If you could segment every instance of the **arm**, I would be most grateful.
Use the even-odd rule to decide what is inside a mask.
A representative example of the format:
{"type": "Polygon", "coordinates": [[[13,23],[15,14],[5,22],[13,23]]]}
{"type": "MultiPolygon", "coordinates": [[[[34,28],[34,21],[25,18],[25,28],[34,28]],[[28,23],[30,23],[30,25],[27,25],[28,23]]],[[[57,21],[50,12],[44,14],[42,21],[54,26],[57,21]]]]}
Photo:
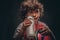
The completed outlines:
{"type": "Polygon", "coordinates": [[[28,19],[26,17],[23,22],[20,24],[19,25],[16,29],[15,33],[13,38],[16,39],[21,38],[21,35],[22,37],[27,27],[29,27],[29,24],[30,26],[32,22],[28,19]]]}
{"type": "Polygon", "coordinates": [[[24,27],[22,22],[21,24],[19,24],[15,31],[14,36],[13,35],[14,40],[19,40],[21,37],[22,39],[22,37],[24,33],[25,28],[24,27]]]}
{"type": "Polygon", "coordinates": [[[43,35],[45,35],[45,39],[49,38],[50,40],[52,38],[56,40],[54,34],[53,33],[45,23],[42,23],[43,27],[44,25],[43,29],[39,30],[39,32],[43,35]]]}
{"type": "Polygon", "coordinates": [[[51,31],[47,25],[45,23],[41,22],[39,23],[40,27],[39,25],[39,31],[42,35],[45,34],[49,34],[51,31]]]}

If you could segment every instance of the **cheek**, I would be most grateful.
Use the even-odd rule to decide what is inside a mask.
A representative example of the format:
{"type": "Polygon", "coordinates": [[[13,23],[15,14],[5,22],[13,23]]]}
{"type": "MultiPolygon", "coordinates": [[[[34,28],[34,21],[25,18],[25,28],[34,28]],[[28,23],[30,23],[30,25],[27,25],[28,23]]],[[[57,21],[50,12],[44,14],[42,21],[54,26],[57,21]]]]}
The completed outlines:
{"type": "Polygon", "coordinates": [[[38,17],[40,17],[40,14],[35,15],[38,17]]]}
{"type": "Polygon", "coordinates": [[[38,16],[40,17],[40,13],[38,16]]]}

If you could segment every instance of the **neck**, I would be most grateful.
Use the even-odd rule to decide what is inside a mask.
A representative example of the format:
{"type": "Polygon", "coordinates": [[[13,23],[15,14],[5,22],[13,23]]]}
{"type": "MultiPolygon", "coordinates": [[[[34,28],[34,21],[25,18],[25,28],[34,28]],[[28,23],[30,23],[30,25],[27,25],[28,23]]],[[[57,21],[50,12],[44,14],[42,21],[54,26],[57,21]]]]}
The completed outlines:
{"type": "Polygon", "coordinates": [[[37,22],[39,21],[35,21],[35,24],[39,23],[37,22]]]}

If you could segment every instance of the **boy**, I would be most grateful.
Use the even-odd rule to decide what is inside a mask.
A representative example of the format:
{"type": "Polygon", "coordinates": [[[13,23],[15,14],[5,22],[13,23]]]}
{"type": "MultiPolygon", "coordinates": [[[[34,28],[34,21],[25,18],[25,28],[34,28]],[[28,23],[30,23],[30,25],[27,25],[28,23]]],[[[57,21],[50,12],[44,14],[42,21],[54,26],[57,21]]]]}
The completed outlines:
{"type": "Polygon", "coordinates": [[[39,20],[43,14],[43,5],[36,0],[31,1],[33,0],[28,0],[24,1],[21,5],[20,12],[23,14],[19,16],[21,16],[22,19],[23,17],[23,22],[19,24],[17,28],[16,29],[14,36],[14,39],[17,40],[23,40],[21,39],[26,40],[51,40],[50,33],[51,31],[46,24],[40,21],[39,20]],[[28,19],[27,18],[28,16],[32,16],[34,19],[34,25],[35,37],[31,39],[29,38],[27,38],[26,34],[27,36],[26,29],[33,23],[28,19]],[[37,32],[37,33],[36,34],[36,32],[37,32]]]}

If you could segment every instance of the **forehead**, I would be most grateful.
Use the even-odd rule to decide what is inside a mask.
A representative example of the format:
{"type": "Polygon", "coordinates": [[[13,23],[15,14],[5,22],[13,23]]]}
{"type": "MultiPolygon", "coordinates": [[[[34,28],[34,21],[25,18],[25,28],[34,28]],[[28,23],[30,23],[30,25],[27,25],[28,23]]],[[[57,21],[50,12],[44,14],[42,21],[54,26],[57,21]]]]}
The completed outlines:
{"type": "Polygon", "coordinates": [[[30,15],[31,14],[38,14],[39,15],[41,13],[34,11],[26,13],[30,15]]]}
{"type": "Polygon", "coordinates": [[[40,11],[37,9],[31,9],[33,10],[28,10],[27,13],[36,13],[34,12],[38,13],[40,11]]]}

